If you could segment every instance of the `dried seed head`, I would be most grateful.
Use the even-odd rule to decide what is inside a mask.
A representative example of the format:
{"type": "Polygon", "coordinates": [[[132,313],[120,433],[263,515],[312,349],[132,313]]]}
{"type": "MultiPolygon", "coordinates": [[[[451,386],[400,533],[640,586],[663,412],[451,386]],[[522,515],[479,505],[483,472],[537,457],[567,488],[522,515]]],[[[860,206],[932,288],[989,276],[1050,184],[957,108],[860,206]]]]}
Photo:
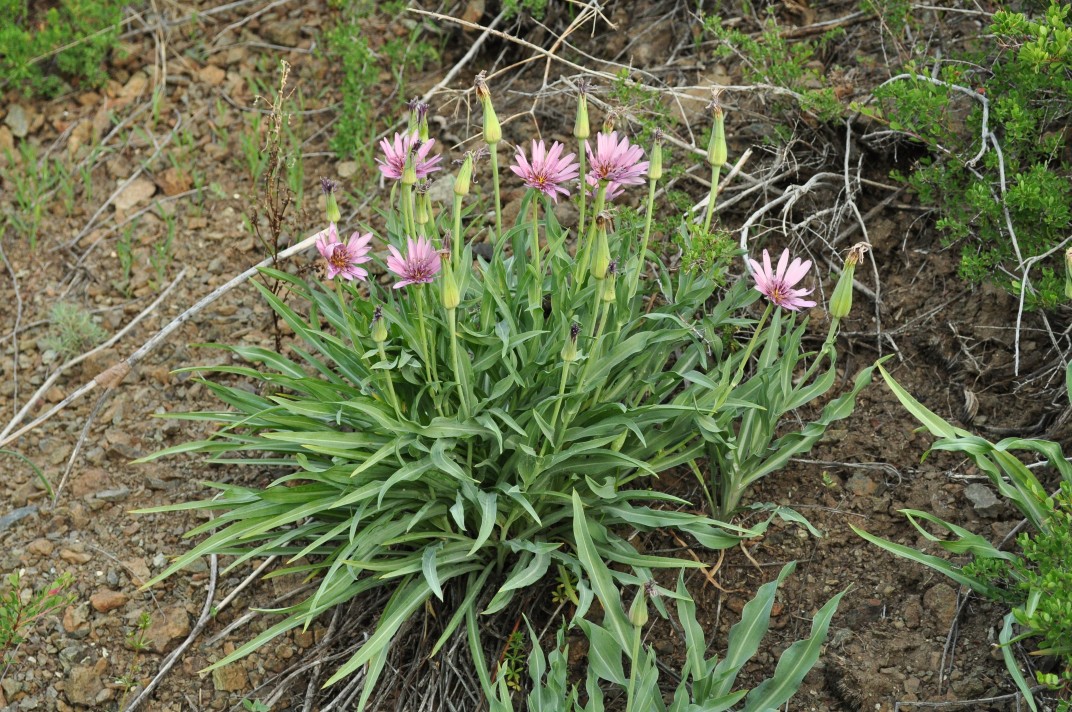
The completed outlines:
{"type": "Polygon", "coordinates": [[[331,179],[324,177],[319,178],[322,191],[326,196],[334,193],[338,186],[337,182],[331,179]]]}

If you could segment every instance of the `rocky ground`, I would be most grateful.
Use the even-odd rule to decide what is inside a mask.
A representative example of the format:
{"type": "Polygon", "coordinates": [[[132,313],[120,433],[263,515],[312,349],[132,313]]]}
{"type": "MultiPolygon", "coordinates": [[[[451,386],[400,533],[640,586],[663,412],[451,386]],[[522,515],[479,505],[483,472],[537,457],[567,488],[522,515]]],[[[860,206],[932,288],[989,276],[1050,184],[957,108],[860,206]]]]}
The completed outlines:
{"type": "MultiPolygon", "coordinates": [[[[338,17],[327,5],[243,5],[229,9],[196,2],[200,18],[177,13],[166,22],[133,25],[111,62],[109,83],[98,91],[76,91],[47,103],[9,94],[0,107],[0,161],[2,210],[24,210],[14,199],[18,182],[37,175],[42,214],[35,241],[10,227],[0,238],[0,427],[17,413],[64,359],[47,341],[51,307],[60,300],[84,306],[109,336],[118,334],[167,289],[167,295],[116,342],[63,372],[31,410],[33,418],[128,354],[206,293],[265,256],[246,219],[257,187],[248,176],[262,141],[265,113],[280,58],[292,64],[291,84],[302,96],[291,122],[305,196],[282,233],[287,244],[317,229],[319,175],[339,178],[353,195],[343,209],[374,220],[362,203],[374,169],[334,158],[328,146],[339,70],[320,53],[322,35],[338,17]],[[42,166],[57,165],[71,175],[68,183],[47,184],[42,166]]],[[[180,368],[228,358],[193,345],[213,341],[274,346],[272,320],[255,290],[247,285],[228,294],[177,330],[127,377],[94,414],[97,390],[9,445],[41,467],[56,496],[20,460],[0,455],[0,572],[24,570],[24,584],[38,591],[66,571],[74,576],[71,604],[37,622],[0,677],[0,710],[124,710],[204,617],[198,637],[140,708],[157,711],[241,709],[242,700],[262,700],[273,709],[319,709],[308,680],[325,679],[312,663],[349,646],[329,619],[206,677],[198,672],[271,624],[271,616],[247,616],[249,608],[281,606],[300,581],[252,576],[263,560],[215,573],[207,559],[149,590],[141,585],[191,544],[181,536],[201,521],[195,514],[132,514],[136,510],[197,498],[202,480],[232,477],[232,473],[178,456],[146,465],[131,462],[162,447],[208,435],[199,424],[153,418],[166,412],[219,408],[206,387],[180,368]],[[90,413],[94,418],[68,476],[64,473],[90,413]]],[[[788,559],[801,564],[782,590],[770,640],[747,675],[758,680],[788,643],[806,634],[812,614],[834,593],[849,587],[825,653],[790,709],[893,710],[897,701],[966,701],[966,710],[1014,709],[1014,701],[970,702],[1009,693],[1013,688],[993,644],[1003,610],[964,595],[938,574],[887,556],[856,537],[849,523],[910,546],[926,544],[897,510],[922,508],[997,541],[1017,523],[1013,510],[988,495],[981,475],[951,456],[919,460],[929,443],[886,388],[877,383],[862,393],[857,411],[805,459],[763,482],[752,498],[793,506],[825,533],[821,539],[793,526],[776,526],[763,538],[728,554],[718,573],[719,588],[689,581],[709,629],[726,632],[744,603],[788,559]]],[[[1014,299],[989,288],[968,289],[956,276],[956,255],[940,248],[928,215],[906,193],[890,200],[887,156],[866,155],[862,173],[875,182],[858,196],[861,213],[886,203],[868,222],[882,302],[860,298],[839,342],[845,383],[859,368],[892,351],[891,370],[916,396],[949,420],[962,417],[968,390],[979,404],[972,425],[994,440],[1009,431],[1067,440],[1068,432],[1032,428],[1057,407],[1061,383],[1044,325],[1029,315],[1022,332],[1020,376],[1012,371],[1014,299]]],[[[690,85],[737,82],[741,70],[732,63],[697,67],[692,55],[669,50],[689,32],[690,13],[642,2],[612,7],[616,31],[600,24],[584,46],[600,57],[651,68],[690,85]]],[[[777,153],[759,139],[788,118],[743,97],[731,112],[732,155],[757,147],[751,175],[765,176],[777,153]]],[[[450,93],[433,102],[441,141],[448,146],[480,130],[450,93]]],[[[544,80],[541,63],[518,75],[498,95],[502,117],[527,110],[544,80]]],[[[479,35],[442,27],[443,65],[411,80],[414,94],[436,84],[479,35]]],[[[478,68],[505,66],[525,51],[493,39],[448,87],[464,91],[478,68]]],[[[861,96],[879,57],[872,20],[853,29],[864,54],[852,77],[861,96]]],[[[533,113],[551,137],[568,106],[550,91],[533,113]]],[[[414,20],[377,17],[368,31],[382,37],[407,35],[414,20]]],[[[798,26],[841,16],[853,9],[846,4],[783,19],[798,26]]],[[[388,74],[374,99],[387,112],[401,111],[388,74]]],[[[744,201],[722,219],[735,229],[757,204],[744,201]]],[[[525,115],[507,125],[508,139],[521,140],[532,124],[525,115]]],[[[471,3],[456,10],[486,24],[495,13],[471,3]]],[[[703,101],[693,101],[681,113],[703,127],[703,101]]],[[[797,236],[795,244],[822,256],[828,246],[797,236]]],[[[796,175],[770,185],[770,196],[807,178],[796,175]]],[[[529,42],[549,44],[548,34],[528,23],[529,42]]],[[[689,484],[670,475],[663,485],[688,494],[689,484]]],[[[825,313],[812,313],[817,340],[825,333],[825,313]]],[[[804,210],[834,198],[820,192],[804,210]]],[[[671,651],[671,639],[652,643],[671,651]]]]}

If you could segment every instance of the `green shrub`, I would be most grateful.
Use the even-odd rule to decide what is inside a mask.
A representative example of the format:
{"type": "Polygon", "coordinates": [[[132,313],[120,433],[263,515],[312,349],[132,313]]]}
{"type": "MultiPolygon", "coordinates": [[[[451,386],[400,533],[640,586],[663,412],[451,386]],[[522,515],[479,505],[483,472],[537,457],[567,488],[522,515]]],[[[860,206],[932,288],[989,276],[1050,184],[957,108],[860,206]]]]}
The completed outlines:
{"type": "Polygon", "coordinates": [[[32,3],[27,0],[0,0],[0,17],[4,18],[0,26],[0,74],[9,85],[32,94],[50,97],[62,92],[73,82],[76,86],[94,88],[103,85],[108,76],[102,64],[117,41],[124,4],[113,0],[62,0],[55,6],[42,11],[42,3],[32,3]]]}
{"type": "Polygon", "coordinates": [[[1066,129],[1072,113],[1072,31],[1068,26],[1070,5],[1053,0],[1044,17],[1034,21],[1021,13],[1002,11],[995,14],[983,46],[943,64],[938,83],[920,66],[910,63],[904,69],[906,77],[880,87],[875,93],[891,128],[908,133],[932,151],[906,178],[924,204],[935,206],[941,215],[937,224],[946,246],[960,245],[960,274],[971,282],[991,281],[1019,297],[1027,267],[1031,287],[1025,289],[1024,302],[1027,309],[1052,308],[1064,301],[1062,253],[1054,250],[1072,231],[1072,166],[1069,162],[1070,137],[1066,129]],[[989,110],[984,133],[984,109],[989,110]]]}

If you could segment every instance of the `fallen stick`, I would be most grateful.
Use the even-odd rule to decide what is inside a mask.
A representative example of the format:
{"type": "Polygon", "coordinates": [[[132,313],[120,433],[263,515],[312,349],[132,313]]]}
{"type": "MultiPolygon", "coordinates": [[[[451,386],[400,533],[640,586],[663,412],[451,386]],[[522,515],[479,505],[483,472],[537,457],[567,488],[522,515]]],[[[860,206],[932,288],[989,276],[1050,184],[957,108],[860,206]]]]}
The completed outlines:
{"type": "Polygon", "coordinates": [[[214,290],[169,323],[127,358],[117,362],[92,379],[75,390],[41,416],[0,440],[1,449],[48,420],[71,404],[99,386],[109,391],[117,387],[137,364],[162,343],[177,329],[225,294],[254,276],[258,270],[303,251],[314,244],[319,232],[286,249],[274,256],[268,257],[214,290]]]}

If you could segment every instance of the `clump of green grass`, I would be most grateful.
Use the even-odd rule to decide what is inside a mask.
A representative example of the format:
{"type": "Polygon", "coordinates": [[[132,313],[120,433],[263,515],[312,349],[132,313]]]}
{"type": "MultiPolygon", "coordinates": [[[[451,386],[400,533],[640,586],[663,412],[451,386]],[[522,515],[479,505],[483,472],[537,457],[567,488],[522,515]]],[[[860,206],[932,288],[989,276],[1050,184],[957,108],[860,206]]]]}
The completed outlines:
{"type": "Polygon", "coordinates": [[[11,86],[30,95],[52,97],[74,86],[94,88],[103,85],[108,76],[103,65],[105,59],[117,42],[124,4],[115,0],[62,0],[45,10],[45,4],[25,0],[0,0],[0,54],[0,77],[5,78],[0,86],[11,86]]]}
{"type": "Polygon", "coordinates": [[[91,314],[77,305],[66,302],[58,302],[51,308],[49,333],[44,340],[45,347],[56,352],[64,360],[77,356],[103,342],[107,336],[107,332],[99,325],[93,321],[91,314]]]}

